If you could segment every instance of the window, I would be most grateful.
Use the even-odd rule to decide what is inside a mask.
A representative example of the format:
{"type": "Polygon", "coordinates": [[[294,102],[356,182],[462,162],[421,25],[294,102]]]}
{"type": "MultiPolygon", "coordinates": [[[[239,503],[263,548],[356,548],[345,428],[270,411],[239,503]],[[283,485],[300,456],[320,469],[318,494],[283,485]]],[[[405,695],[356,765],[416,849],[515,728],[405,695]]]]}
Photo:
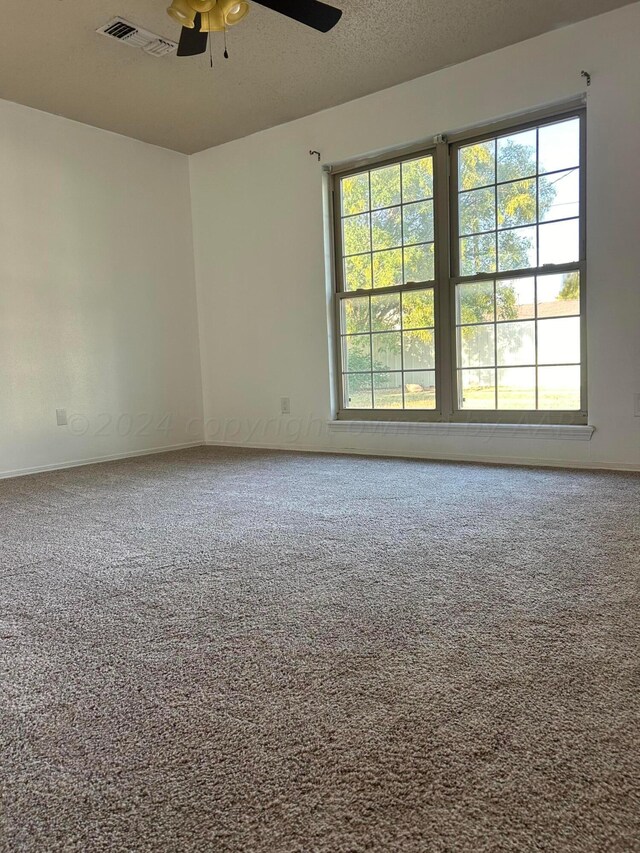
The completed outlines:
{"type": "Polygon", "coordinates": [[[572,423],[586,423],[584,277],[584,118],[582,109],[439,144],[403,158],[338,172],[334,176],[339,384],[339,417],[345,418],[572,423]]]}
{"type": "Polygon", "coordinates": [[[434,281],[435,277],[434,246],[433,157],[428,155],[347,176],[341,180],[340,197],[341,262],[343,289],[340,323],[344,407],[358,409],[435,409],[434,281]]]}

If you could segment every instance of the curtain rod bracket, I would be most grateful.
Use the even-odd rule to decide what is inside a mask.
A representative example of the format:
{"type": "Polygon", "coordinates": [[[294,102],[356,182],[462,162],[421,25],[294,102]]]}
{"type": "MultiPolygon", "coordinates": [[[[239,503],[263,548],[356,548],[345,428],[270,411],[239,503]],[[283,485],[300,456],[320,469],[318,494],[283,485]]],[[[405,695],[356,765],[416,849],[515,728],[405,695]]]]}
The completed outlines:
{"type": "Polygon", "coordinates": [[[580,75],[581,73],[581,77],[586,78],[586,84],[588,88],[591,84],[591,74],[585,70],[581,70],[580,75]]]}
{"type": "Polygon", "coordinates": [[[321,155],[319,151],[314,150],[310,150],[309,153],[310,156],[317,156],[317,159],[319,163],[321,160],[321,155]]]}

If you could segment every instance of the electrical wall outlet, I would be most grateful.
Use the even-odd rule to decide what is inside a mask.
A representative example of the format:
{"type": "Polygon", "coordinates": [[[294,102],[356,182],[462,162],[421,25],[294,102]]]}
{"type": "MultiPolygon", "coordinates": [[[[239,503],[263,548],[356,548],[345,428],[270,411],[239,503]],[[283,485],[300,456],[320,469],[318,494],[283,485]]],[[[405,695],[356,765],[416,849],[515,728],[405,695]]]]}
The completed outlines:
{"type": "Polygon", "coordinates": [[[68,423],[67,417],[67,413],[66,409],[56,409],[56,421],[58,426],[66,426],[68,423]]]}
{"type": "Polygon", "coordinates": [[[287,415],[291,413],[290,402],[290,397],[281,397],[280,404],[281,414],[285,414],[287,415]]]}

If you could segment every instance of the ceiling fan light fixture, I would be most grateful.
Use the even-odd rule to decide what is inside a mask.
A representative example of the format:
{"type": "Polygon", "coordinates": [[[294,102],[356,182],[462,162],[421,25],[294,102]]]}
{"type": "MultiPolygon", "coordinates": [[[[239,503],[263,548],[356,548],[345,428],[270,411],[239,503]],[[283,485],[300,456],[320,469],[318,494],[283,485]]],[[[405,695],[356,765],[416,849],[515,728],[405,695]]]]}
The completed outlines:
{"type": "Polygon", "coordinates": [[[230,27],[238,23],[245,18],[249,11],[249,3],[244,0],[218,0],[217,6],[221,9],[225,25],[230,27]]]}
{"type": "Polygon", "coordinates": [[[194,21],[196,12],[190,3],[185,0],[172,0],[171,5],[166,9],[169,16],[182,26],[189,29],[193,29],[195,25],[194,21]]]}
{"type": "Polygon", "coordinates": [[[224,19],[221,11],[217,3],[210,11],[202,14],[201,17],[201,21],[200,32],[206,33],[211,32],[219,32],[224,31],[225,27],[224,19]]]}

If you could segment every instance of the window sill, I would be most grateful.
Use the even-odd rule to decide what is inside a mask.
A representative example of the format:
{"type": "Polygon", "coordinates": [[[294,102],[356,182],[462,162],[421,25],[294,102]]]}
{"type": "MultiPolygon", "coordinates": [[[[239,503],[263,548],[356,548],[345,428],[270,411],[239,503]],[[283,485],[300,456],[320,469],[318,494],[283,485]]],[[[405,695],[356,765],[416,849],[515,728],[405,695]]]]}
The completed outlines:
{"type": "Polygon", "coordinates": [[[589,425],[509,424],[425,422],[356,420],[330,420],[328,424],[330,432],[357,434],[398,435],[435,435],[458,436],[472,438],[486,438],[491,437],[590,441],[596,429],[589,425]]]}

